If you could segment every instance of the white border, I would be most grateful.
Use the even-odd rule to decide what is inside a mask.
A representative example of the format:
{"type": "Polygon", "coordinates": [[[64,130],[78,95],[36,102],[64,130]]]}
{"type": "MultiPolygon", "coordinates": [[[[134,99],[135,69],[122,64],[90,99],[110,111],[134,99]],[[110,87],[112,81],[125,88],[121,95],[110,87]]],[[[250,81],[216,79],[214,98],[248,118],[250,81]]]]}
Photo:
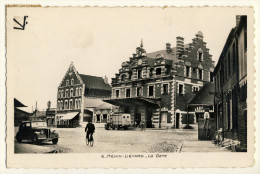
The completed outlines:
{"type": "Polygon", "coordinates": [[[62,1],[61,0],[57,1],[45,0],[46,1],[32,0],[1,0],[0,3],[0,73],[0,167],[0,173],[72,173],[102,173],[106,172],[108,174],[113,173],[120,173],[124,172],[129,173],[138,172],[147,173],[151,174],[160,172],[167,173],[210,173],[220,173],[224,172],[229,173],[234,173],[238,174],[243,173],[260,173],[260,156],[259,149],[260,145],[259,130],[260,120],[259,115],[259,108],[255,107],[256,118],[255,122],[256,130],[256,150],[255,157],[256,163],[253,168],[218,169],[173,169],[150,169],[127,169],[129,170],[121,169],[106,169],[106,171],[103,169],[46,169],[7,169],[5,164],[6,158],[5,132],[6,128],[5,123],[5,103],[6,97],[5,90],[5,75],[6,71],[5,66],[6,62],[5,57],[5,4],[40,4],[43,6],[61,6],[59,5],[68,6],[111,6],[109,7],[118,6],[166,6],[206,6],[254,6],[255,12],[255,44],[256,48],[255,53],[256,60],[255,58],[256,75],[255,73],[256,80],[255,85],[257,85],[255,90],[256,94],[256,104],[258,107],[260,100],[259,93],[260,89],[259,85],[260,79],[259,80],[260,74],[259,69],[260,65],[259,54],[259,49],[258,49],[260,41],[259,34],[259,17],[260,1],[246,0],[212,0],[208,1],[202,0],[185,0],[179,1],[175,0],[167,1],[159,1],[161,0],[154,1],[142,0],[144,1],[130,0],[114,0],[100,1],[96,0],[88,1],[79,0],[75,1],[66,0],[62,1]]]}

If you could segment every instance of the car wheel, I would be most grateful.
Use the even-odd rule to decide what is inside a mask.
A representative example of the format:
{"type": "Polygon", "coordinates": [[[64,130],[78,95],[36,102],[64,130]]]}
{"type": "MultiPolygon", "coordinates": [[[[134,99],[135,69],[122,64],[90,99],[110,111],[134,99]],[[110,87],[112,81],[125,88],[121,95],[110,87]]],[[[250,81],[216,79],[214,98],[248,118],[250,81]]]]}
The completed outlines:
{"type": "Polygon", "coordinates": [[[33,144],[39,144],[38,136],[34,134],[32,140],[33,144]]]}
{"type": "Polygon", "coordinates": [[[18,134],[16,135],[16,139],[20,144],[22,141],[22,139],[20,134],[18,134]]]}
{"type": "Polygon", "coordinates": [[[53,144],[57,144],[58,142],[58,138],[54,139],[52,141],[53,144]]]}

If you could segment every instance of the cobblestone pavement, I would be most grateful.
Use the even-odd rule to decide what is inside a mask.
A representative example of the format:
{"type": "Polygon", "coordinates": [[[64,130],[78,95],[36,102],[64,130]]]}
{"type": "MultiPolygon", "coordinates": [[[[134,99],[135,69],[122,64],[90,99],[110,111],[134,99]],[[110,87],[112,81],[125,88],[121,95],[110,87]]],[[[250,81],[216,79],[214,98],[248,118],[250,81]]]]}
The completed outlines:
{"type": "Polygon", "coordinates": [[[136,130],[106,130],[103,128],[99,128],[95,130],[94,137],[94,147],[90,147],[86,145],[84,128],[66,129],[61,128],[56,130],[60,136],[59,141],[57,145],[53,145],[49,143],[44,144],[44,146],[49,146],[53,150],[57,150],[58,152],[65,153],[69,152],[76,153],[82,152],[107,153],[111,153],[115,152],[120,153],[130,153],[141,152],[145,153],[147,152],[151,153],[168,152],[174,152],[178,146],[182,141],[184,135],[187,139],[190,133],[173,133],[172,131],[162,130],[148,130],[144,131],[136,130]]]}
{"type": "Polygon", "coordinates": [[[106,130],[103,128],[97,128],[94,134],[94,148],[86,145],[84,128],[55,128],[56,132],[58,132],[60,137],[57,145],[53,145],[51,142],[45,143],[41,145],[31,145],[34,146],[43,146],[44,148],[49,147],[50,151],[54,151],[55,150],[59,153],[124,153],[162,153],[171,152],[169,153],[177,152],[180,150],[183,152],[193,152],[210,151],[217,152],[221,151],[220,148],[214,145],[210,141],[204,142],[197,140],[197,130],[173,129],[162,130],[158,130],[146,129],[146,131],[141,131],[140,129],[134,130],[106,130]],[[200,148],[201,144],[204,148],[204,150],[200,148]]]}

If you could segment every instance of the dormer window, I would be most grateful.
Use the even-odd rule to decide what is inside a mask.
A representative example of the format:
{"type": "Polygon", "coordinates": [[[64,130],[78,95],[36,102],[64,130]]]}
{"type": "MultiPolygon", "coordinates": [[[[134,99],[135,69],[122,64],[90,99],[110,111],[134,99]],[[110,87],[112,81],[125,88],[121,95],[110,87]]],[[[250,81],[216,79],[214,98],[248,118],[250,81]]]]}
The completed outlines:
{"type": "Polygon", "coordinates": [[[66,86],[70,85],[69,84],[69,80],[66,80],[66,86]]]}
{"type": "Polygon", "coordinates": [[[142,70],[138,70],[137,73],[138,80],[139,79],[143,78],[142,77],[142,70]]]}
{"type": "Polygon", "coordinates": [[[156,68],[156,75],[161,75],[161,68],[156,68]]]}

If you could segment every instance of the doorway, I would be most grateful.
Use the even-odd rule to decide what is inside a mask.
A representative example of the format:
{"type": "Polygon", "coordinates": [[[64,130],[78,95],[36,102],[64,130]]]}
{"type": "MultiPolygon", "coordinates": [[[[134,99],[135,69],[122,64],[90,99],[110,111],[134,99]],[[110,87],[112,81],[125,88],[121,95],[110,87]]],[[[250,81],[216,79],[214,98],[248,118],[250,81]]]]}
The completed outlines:
{"type": "Polygon", "coordinates": [[[180,127],[179,123],[180,119],[180,113],[176,113],[176,128],[179,129],[180,127]]]}

